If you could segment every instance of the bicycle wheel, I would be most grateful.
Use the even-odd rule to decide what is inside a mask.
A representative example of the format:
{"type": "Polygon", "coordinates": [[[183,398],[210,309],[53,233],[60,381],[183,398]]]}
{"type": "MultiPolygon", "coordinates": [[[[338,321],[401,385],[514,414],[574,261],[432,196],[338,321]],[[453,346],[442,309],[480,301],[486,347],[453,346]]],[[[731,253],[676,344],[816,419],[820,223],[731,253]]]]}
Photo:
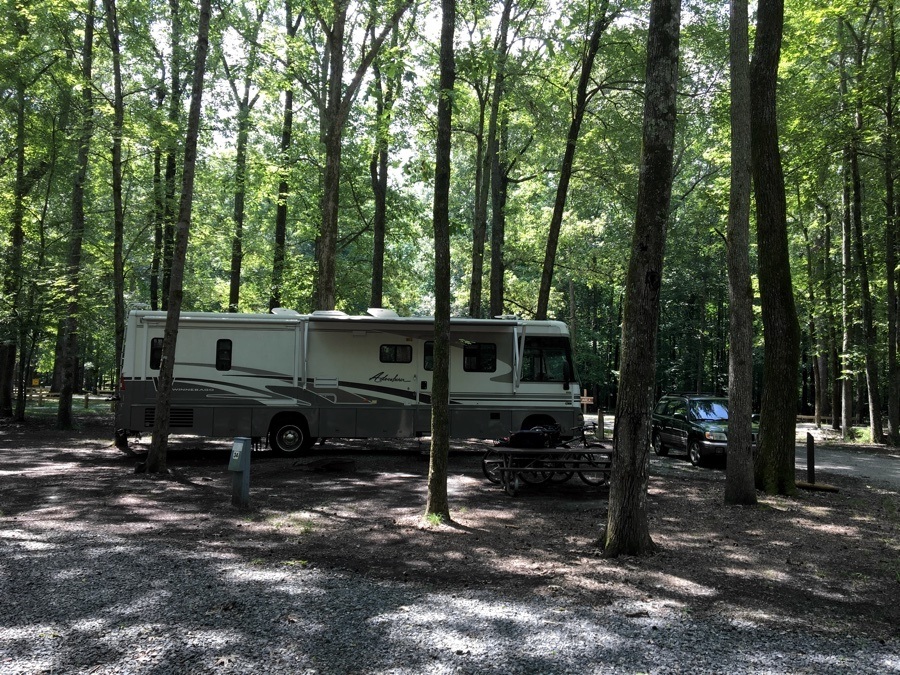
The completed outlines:
{"type": "Polygon", "coordinates": [[[597,453],[584,453],[579,455],[580,465],[589,470],[578,472],[579,477],[585,484],[593,486],[599,486],[604,484],[608,481],[609,473],[611,466],[611,459],[609,455],[597,453]]]}
{"type": "Polygon", "coordinates": [[[544,470],[541,460],[537,459],[529,461],[525,464],[520,466],[519,468],[528,470],[515,474],[520,478],[522,482],[534,485],[538,485],[550,481],[553,475],[553,471],[549,469],[544,470]]]}
{"type": "Polygon", "coordinates": [[[501,478],[499,469],[504,464],[500,454],[493,450],[488,450],[482,460],[482,469],[485,477],[492,483],[497,484],[501,484],[501,478]]]}

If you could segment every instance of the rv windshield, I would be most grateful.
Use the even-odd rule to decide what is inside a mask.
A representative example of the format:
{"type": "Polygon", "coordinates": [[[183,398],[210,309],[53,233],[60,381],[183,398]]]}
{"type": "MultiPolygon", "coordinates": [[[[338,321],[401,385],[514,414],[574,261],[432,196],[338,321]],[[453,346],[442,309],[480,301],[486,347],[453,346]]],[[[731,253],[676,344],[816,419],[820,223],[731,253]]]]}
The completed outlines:
{"type": "Polygon", "coordinates": [[[525,341],[521,382],[565,382],[571,380],[574,372],[571,363],[570,345],[567,337],[530,337],[526,336],[525,341]]]}

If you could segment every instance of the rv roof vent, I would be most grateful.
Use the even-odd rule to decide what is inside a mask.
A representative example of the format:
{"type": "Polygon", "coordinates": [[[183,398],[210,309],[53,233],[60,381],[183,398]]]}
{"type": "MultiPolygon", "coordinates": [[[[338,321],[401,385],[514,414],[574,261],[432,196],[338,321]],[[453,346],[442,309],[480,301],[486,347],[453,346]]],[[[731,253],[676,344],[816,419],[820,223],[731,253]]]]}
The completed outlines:
{"type": "Polygon", "coordinates": [[[389,309],[377,308],[368,308],[367,313],[371,316],[377,318],[399,318],[399,315],[394,311],[389,309]]]}
{"type": "Polygon", "coordinates": [[[518,320],[519,318],[517,315],[513,314],[501,314],[503,315],[498,315],[494,317],[495,319],[506,320],[518,320]]]}
{"type": "Polygon", "coordinates": [[[316,310],[310,315],[314,317],[327,318],[345,318],[349,316],[345,313],[338,310],[316,310]]]}
{"type": "Polygon", "coordinates": [[[277,315],[299,316],[298,312],[292,309],[279,307],[275,307],[271,309],[271,313],[277,315]]]}

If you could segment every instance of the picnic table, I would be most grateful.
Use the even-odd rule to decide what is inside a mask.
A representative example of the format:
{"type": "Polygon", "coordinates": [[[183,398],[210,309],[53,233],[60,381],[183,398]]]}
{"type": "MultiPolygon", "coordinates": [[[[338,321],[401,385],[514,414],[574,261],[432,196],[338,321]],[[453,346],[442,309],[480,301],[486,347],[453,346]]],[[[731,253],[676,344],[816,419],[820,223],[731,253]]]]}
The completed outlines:
{"type": "Polygon", "coordinates": [[[577,476],[587,486],[601,486],[608,481],[611,467],[611,451],[600,444],[592,444],[592,447],[583,448],[555,447],[529,448],[498,446],[488,451],[483,459],[483,470],[486,477],[492,482],[501,486],[508,495],[514,496],[523,484],[565,483],[577,476]]]}

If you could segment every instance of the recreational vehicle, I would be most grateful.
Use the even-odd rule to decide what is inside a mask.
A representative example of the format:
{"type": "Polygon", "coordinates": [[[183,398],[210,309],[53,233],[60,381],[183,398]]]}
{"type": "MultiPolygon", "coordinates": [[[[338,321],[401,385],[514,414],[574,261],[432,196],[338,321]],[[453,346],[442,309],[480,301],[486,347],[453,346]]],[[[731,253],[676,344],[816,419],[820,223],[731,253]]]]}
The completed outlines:
{"type": "MultiPolygon", "coordinates": [[[[170,414],[170,432],[218,437],[247,436],[265,440],[278,453],[295,453],[309,448],[319,438],[388,438],[430,436],[434,318],[400,316],[389,310],[371,310],[363,317],[332,311],[301,315],[291,310],[277,309],[270,314],[184,313],[180,316],[170,414]]],[[[565,433],[582,422],[578,384],[574,380],[569,332],[562,322],[506,319],[451,319],[450,406],[452,438],[500,438],[518,429],[555,423],[565,433]]],[[[166,313],[136,309],[128,315],[116,429],[125,437],[152,430],[166,313]]]]}

